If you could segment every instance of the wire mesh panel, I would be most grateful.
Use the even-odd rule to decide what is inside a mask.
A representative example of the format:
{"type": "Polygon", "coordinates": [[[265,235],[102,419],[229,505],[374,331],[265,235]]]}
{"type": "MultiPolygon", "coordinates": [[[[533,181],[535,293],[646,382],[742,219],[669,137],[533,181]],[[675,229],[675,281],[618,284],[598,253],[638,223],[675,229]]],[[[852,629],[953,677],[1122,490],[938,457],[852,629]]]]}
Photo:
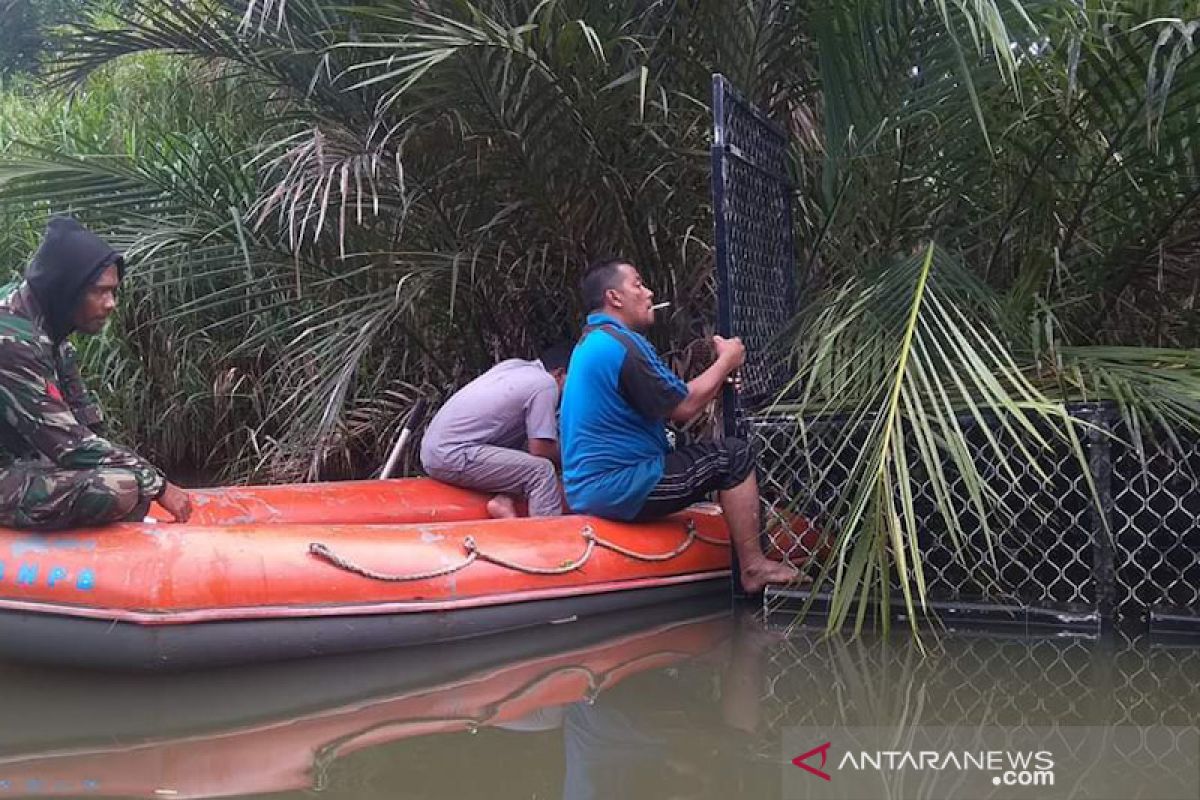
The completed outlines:
{"type": "MultiPolygon", "coordinates": [[[[721,75],[713,76],[714,137],[712,147],[712,167],[718,287],[718,328],[721,335],[741,337],[747,349],[747,359],[742,371],[742,392],[737,401],[750,408],[766,401],[782,388],[789,376],[778,337],[796,311],[796,270],[791,201],[793,187],[788,175],[788,134],[737,94],[721,75]]],[[[736,412],[734,397],[726,396],[726,431],[733,430],[736,412]]]]}
{"type": "MultiPolygon", "coordinates": [[[[1165,435],[1133,437],[1110,408],[1082,405],[1070,408],[1073,417],[1088,424],[1082,441],[1087,469],[1063,442],[1046,449],[1029,440],[1024,444],[1037,458],[1042,472],[1034,471],[999,425],[990,430],[1006,452],[1007,470],[995,456],[977,419],[960,418],[966,444],[987,487],[999,499],[985,520],[973,515],[967,487],[946,463],[952,502],[960,511],[966,537],[955,542],[937,509],[933,483],[920,469],[913,469],[912,490],[929,599],[937,607],[954,609],[955,604],[988,604],[1019,609],[1021,614],[1063,611],[1074,613],[1040,615],[1043,621],[1096,626],[1107,619],[1133,626],[1200,631],[1200,442],[1165,435]]],[[[745,420],[751,439],[760,451],[760,483],[767,510],[767,533],[774,549],[798,561],[813,553],[813,538],[796,535],[795,515],[801,515],[829,534],[839,530],[838,509],[863,438],[845,434],[838,420],[802,424],[793,418],[759,415],[745,420]],[[840,435],[849,444],[836,453],[832,444],[840,435]]],[[[832,587],[816,586],[801,592],[773,590],[769,598],[801,600],[832,587]]],[[[907,454],[911,465],[918,462],[916,450],[907,454]]]]}
{"type": "MultiPolygon", "coordinates": [[[[969,488],[948,460],[942,466],[947,479],[951,502],[958,511],[966,537],[956,540],[939,511],[933,479],[922,470],[914,437],[905,437],[912,445],[907,455],[913,476],[911,488],[929,597],[936,601],[986,603],[1079,611],[1094,610],[1098,599],[1093,577],[1095,512],[1084,471],[1066,443],[1048,451],[1038,451],[1039,465],[1049,482],[1016,454],[1019,446],[999,429],[990,432],[1011,457],[1008,470],[998,463],[983,426],[973,418],[960,418],[966,446],[985,482],[985,491],[997,498],[982,519],[975,511],[969,488]]],[[[840,529],[846,509],[844,494],[867,434],[846,433],[842,419],[802,422],[790,417],[757,416],[746,418],[747,429],[760,454],[760,487],[768,509],[767,531],[775,549],[798,561],[812,554],[814,543],[794,534],[796,515],[805,518],[828,536],[840,529]]],[[[832,587],[816,586],[811,589],[818,592],[832,587]]]]}
{"type": "Polygon", "coordinates": [[[1200,441],[1174,438],[1161,434],[1136,437],[1123,427],[1117,427],[1112,449],[1112,491],[1110,516],[1116,539],[1116,570],[1118,611],[1127,619],[1149,620],[1152,614],[1179,614],[1190,617],[1200,613],[1200,479],[1200,441]],[[1133,444],[1140,439],[1141,449],[1133,444]]]}

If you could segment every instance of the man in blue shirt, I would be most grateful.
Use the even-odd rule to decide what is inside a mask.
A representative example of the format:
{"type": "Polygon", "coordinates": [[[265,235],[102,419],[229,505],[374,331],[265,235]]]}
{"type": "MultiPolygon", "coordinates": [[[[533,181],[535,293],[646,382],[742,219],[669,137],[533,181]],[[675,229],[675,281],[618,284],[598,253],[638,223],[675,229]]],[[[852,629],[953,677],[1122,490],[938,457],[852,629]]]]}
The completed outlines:
{"type": "Polygon", "coordinates": [[[788,582],[797,576],[793,567],[766,559],[759,545],[759,500],[753,452],[745,441],[731,438],[671,450],[666,437],[666,419],[683,424],[701,411],[715,398],[726,379],[744,363],[745,351],[740,339],[713,338],[717,359],[703,374],[686,384],[666,366],[643,334],[654,323],[653,296],[632,264],[619,259],[598,261],[589,267],[582,281],[583,300],[590,311],[583,336],[572,355],[561,406],[564,487],[571,510],[623,521],[654,519],[677,511],[717,491],[740,565],[742,586],[748,593],[760,592],[767,583],[788,582]]]}

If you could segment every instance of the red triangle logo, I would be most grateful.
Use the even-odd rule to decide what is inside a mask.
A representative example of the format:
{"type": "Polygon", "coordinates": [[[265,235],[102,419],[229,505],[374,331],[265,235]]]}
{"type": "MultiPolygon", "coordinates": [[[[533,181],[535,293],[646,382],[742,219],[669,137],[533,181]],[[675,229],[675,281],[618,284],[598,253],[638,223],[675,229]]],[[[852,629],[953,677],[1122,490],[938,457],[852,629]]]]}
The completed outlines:
{"type": "Polygon", "coordinates": [[[826,765],[828,751],[831,745],[829,741],[792,759],[793,765],[805,770],[814,775],[827,781],[831,781],[831,776],[825,772],[804,762],[808,759],[819,753],[820,755],[820,766],[823,767],[826,765]]]}

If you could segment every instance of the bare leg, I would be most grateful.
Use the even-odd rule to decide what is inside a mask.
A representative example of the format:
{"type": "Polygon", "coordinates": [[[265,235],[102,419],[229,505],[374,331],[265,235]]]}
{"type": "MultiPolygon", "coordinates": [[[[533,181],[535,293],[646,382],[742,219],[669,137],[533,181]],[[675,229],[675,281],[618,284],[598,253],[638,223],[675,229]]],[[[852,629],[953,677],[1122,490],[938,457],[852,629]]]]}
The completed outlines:
{"type": "Polygon", "coordinates": [[[487,504],[487,510],[489,517],[498,519],[515,518],[517,515],[514,502],[509,496],[503,494],[499,494],[490,499],[487,504]]]}
{"type": "Polygon", "coordinates": [[[761,592],[768,583],[786,583],[797,578],[798,572],[789,565],[769,560],[762,552],[759,540],[760,512],[760,502],[756,478],[753,472],[740,484],[720,493],[720,502],[730,534],[730,538],[740,563],[740,576],[742,587],[747,593],[754,594],[761,592]]]}

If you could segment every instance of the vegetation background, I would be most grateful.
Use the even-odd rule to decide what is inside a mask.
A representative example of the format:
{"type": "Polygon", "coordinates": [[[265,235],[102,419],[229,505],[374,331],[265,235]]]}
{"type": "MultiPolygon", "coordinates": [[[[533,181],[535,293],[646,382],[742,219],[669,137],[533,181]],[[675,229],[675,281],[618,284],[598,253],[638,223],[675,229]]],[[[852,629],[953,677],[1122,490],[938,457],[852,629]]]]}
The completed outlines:
{"type": "MultiPolygon", "coordinates": [[[[1195,53],[1200,3],[1117,0],[848,0],[831,4],[790,0],[384,0],[329,5],[316,0],[0,0],[0,261],[15,275],[23,268],[49,212],[74,212],[128,253],[132,269],[118,318],[103,336],[82,343],[86,369],[126,438],[168,469],[224,480],[298,480],[366,476],[376,467],[416,396],[440,398],[498,358],[526,354],[578,330],[578,273],[591,258],[619,252],[634,260],[672,311],[654,336],[684,375],[704,367],[713,315],[709,79],[718,70],[791,132],[802,309],[790,336],[796,377],[782,407],[802,420],[837,412],[870,434],[851,471],[837,580],[846,598],[893,569],[920,582],[915,532],[904,443],[916,441],[926,468],[948,487],[947,459],[962,475],[979,510],[994,502],[967,453],[956,418],[994,414],[996,429],[1076,442],[1066,402],[1110,400],[1135,432],[1193,432],[1198,421],[1200,60],[1195,53]]],[[[1036,463],[1035,453],[996,451],[1005,470],[1036,463]]],[[[947,499],[941,511],[954,526],[964,524],[947,499]]]]}

